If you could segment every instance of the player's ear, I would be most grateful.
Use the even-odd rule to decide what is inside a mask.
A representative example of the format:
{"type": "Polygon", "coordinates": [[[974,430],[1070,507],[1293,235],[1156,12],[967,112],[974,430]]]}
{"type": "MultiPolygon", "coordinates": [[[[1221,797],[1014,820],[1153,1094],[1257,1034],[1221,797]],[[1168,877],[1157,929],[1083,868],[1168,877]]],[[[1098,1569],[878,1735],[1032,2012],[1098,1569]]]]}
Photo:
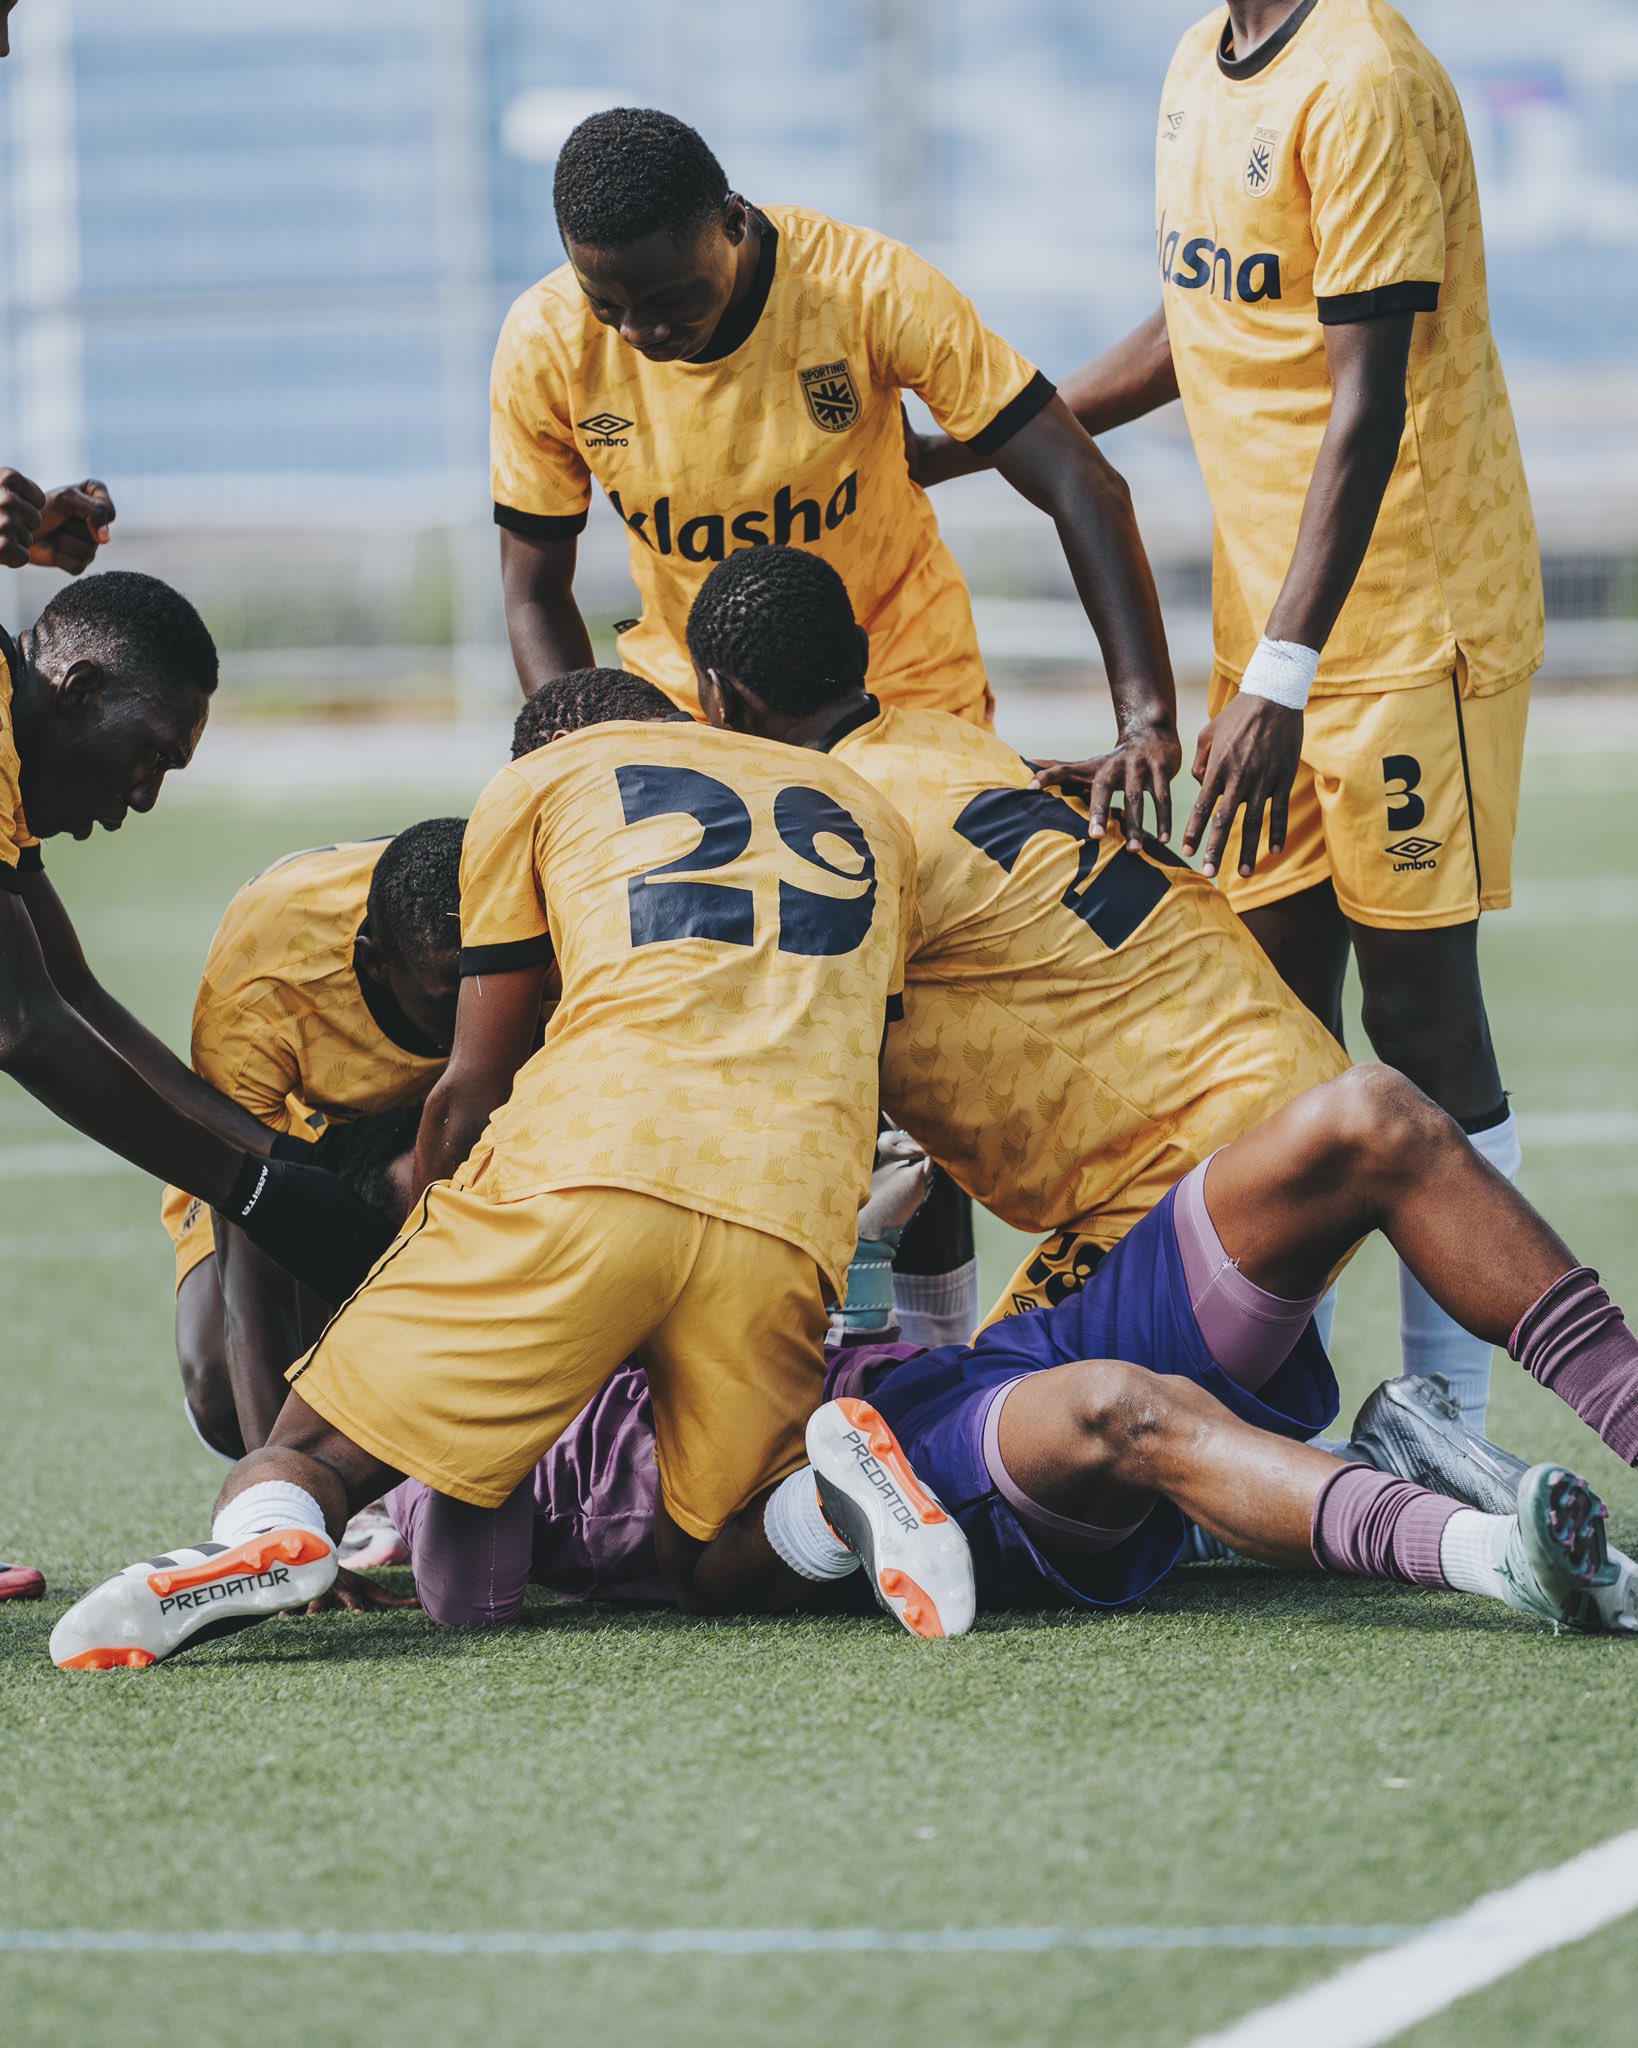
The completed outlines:
{"type": "Polygon", "coordinates": [[[102,664],[90,658],[74,660],[52,686],[56,703],[62,709],[76,715],[88,710],[102,694],[107,673],[102,664]]]}
{"type": "Polygon", "coordinates": [[[861,683],[868,677],[870,657],[870,643],[868,631],[861,625],[855,625],[859,654],[859,671],[861,683]]]}
{"type": "Polygon", "coordinates": [[[723,218],[723,232],[730,245],[737,246],[744,241],[749,225],[749,205],[738,192],[730,192],[724,205],[723,218]]]}
{"type": "Polygon", "coordinates": [[[379,943],[369,932],[360,932],[355,941],[355,959],[359,968],[374,982],[383,982],[385,978],[385,963],[379,943]]]}

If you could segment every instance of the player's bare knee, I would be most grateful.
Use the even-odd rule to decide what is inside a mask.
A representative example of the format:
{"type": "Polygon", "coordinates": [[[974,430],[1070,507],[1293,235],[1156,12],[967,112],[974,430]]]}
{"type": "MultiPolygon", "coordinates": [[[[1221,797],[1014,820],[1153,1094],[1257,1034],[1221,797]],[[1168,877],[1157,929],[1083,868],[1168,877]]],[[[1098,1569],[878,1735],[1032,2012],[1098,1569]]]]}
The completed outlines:
{"type": "Polygon", "coordinates": [[[1071,1395],[1078,1466],[1086,1477],[1125,1482],[1138,1477],[1173,1418],[1173,1390],[1165,1377],[1123,1360],[1085,1360],[1073,1369],[1076,1375],[1071,1395]]]}
{"type": "Polygon", "coordinates": [[[1381,1064],[1362,1064],[1326,1084],[1308,1099],[1316,1112],[1314,1139],[1329,1176],[1345,1179],[1365,1194],[1380,1179],[1396,1180],[1425,1169],[1433,1150],[1460,1133],[1452,1122],[1407,1076],[1381,1064]]]}

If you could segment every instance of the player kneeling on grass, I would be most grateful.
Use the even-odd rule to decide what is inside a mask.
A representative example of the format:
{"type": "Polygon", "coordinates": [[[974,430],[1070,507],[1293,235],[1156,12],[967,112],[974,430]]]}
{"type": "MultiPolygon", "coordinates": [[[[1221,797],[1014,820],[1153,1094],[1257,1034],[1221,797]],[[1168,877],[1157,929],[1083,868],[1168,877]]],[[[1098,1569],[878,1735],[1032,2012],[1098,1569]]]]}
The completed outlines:
{"type": "MultiPolygon", "coordinates": [[[[194,1071],[271,1131],[316,1141],[309,1156],[350,1184],[348,1120],[420,1104],[443,1071],[453,1037],[459,979],[459,861],[464,819],[423,820],[392,838],[314,849],[281,859],[237,892],[206,956],[192,1022],[194,1071]]],[[[209,1206],[170,1188],[161,1211],[175,1244],[177,1345],[189,1418],[210,1448],[234,1459],[263,1444],[283,1402],[287,1369],[312,1341],[336,1304],[300,1288],[232,1226],[222,1227],[209,1206]]]]}
{"type": "MultiPolygon", "coordinates": [[[[209,1545],[115,1575],[64,1616],[52,1638],[57,1662],[84,1667],[142,1664],[326,1590],[347,1516],[406,1473],[476,1508],[500,1507],[622,1362],[639,1356],[653,1389],[661,1492],[656,1553],[678,1602],[700,1612],[750,1605],[775,1564],[764,1498],[803,1463],[803,1433],[821,1393],[827,1305],[850,1261],[875,1149],[880,1048],[914,916],[912,848],[888,802],[839,763],[685,722],[636,724],[618,717],[514,761],[485,789],[466,831],[461,868],[462,977],[453,1053],[420,1121],[414,1210],[399,1238],[301,1362],[270,1439],[229,1477],[209,1545]],[[546,970],[555,954],[563,998],[535,1052],[546,970]],[[703,844],[712,879],[689,875],[703,844]]],[[[834,1445],[834,1480],[882,1598],[918,1633],[954,1633],[971,1623],[971,1569],[960,1539],[874,1426],[834,1445]]]]}
{"type": "MultiPolygon", "coordinates": [[[[979,1609],[1123,1606],[1143,1596],[1178,1563],[1191,1519],[1245,1555],[1273,1564],[1485,1594],[1533,1616],[1589,1632],[1638,1629],[1638,1570],[1605,1543],[1603,1505],[1576,1475],[1554,1464],[1529,1468],[1427,1409],[1398,1409],[1393,1441],[1380,1435],[1382,1389],[1366,1405],[1373,1454],[1394,1470],[1340,1461],[1302,1442],[1336,1413],[1336,1385],[1310,1316],[1331,1273],[1366,1229],[1379,1228],[1438,1301],[1556,1391],[1630,1464],[1638,1460],[1638,1345],[1603,1289],[1502,1177],[1475,1155],[1457,1126],[1398,1074],[1368,1066],[1318,1089],[1190,1174],[1111,1254],[1078,1295],[991,1326],[969,1347],[870,1346],[831,1352],[817,1434],[826,1457],[850,1427],[850,1403],[866,1398],[926,1487],[945,1503],[971,1545],[979,1609]],[[1448,1498],[1396,1475],[1438,1472],[1448,1498]]],[[[506,1505],[487,1516],[408,1481],[387,1502],[412,1551],[421,1600],[434,1619],[457,1627],[515,1621],[530,1580],[578,1598],[664,1599],[648,1532],[654,1490],[652,1428],[640,1369],[617,1374],[506,1505]]],[[[776,1492],[767,1523],[787,1568],[764,1584],[764,1606],[853,1604],[848,1585],[821,1597],[813,1582],[852,1571],[853,1560],[824,1526],[811,1474],[796,1474],[776,1492]]]]}

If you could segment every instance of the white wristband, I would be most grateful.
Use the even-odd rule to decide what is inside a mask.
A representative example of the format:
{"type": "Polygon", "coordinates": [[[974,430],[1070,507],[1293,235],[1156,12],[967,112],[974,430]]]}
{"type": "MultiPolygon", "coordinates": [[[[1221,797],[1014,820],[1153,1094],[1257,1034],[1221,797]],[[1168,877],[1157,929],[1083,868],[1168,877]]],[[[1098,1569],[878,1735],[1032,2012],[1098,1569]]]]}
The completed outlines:
{"type": "Polygon", "coordinates": [[[1299,712],[1305,708],[1313,686],[1320,660],[1319,652],[1297,643],[1267,639],[1261,639],[1241,679],[1240,694],[1260,697],[1299,712]]]}

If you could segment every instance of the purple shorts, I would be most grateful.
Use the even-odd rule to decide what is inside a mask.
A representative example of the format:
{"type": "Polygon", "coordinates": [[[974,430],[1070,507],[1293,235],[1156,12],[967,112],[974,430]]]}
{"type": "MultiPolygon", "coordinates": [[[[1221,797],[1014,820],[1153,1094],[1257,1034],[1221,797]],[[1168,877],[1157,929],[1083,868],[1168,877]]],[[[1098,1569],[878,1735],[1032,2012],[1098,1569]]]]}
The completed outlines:
{"type": "Polygon", "coordinates": [[[984,1427],[991,1405],[1005,1387],[1024,1376],[1082,1359],[1112,1358],[1192,1380],[1251,1425],[1301,1440],[1317,1434],[1336,1417],[1339,1389],[1311,1320],[1282,1363],[1254,1393],[1235,1381],[1210,1354],[1191,1305],[1168,1194],[1101,1263],[1084,1288],[1053,1308],[1006,1319],[984,1331],[972,1347],[942,1347],[868,1378],[862,1390],[892,1427],[911,1465],[961,1524],[973,1552],[980,1609],[1126,1605],[1140,1598],[1171,1570],[1182,1548],[1186,1519],[1170,1502],[1160,1501],[1136,1528],[1105,1550],[1057,1544],[1026,1527],[997,1488],[985,1456],[984,1427]]]}

